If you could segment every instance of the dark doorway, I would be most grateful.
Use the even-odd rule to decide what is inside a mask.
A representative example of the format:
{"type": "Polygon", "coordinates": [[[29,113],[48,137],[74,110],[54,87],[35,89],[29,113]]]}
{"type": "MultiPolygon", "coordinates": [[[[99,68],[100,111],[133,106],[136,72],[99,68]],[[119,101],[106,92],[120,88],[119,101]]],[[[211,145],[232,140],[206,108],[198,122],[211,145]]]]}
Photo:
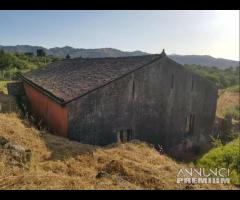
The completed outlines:
{"type": "Polygon", "coordinates": [[[125,130],[121,130],[117,132],[118,142],[120,142],[124,143],[129,141],[133,139],[133,134],[132,129],[129,129],[125,130]]]}
{"type": "Polygon", "coordinates": [[[128,129],[127,132],[127,141],[129,141],[133,139],[132,130],[133,129],[128,129]]]}
{"type": "Polygon", "coordinates": [[[124,133],[121,129],[120,134],[120,141],[123,142],[124,140],[124,133]]]}
{"type": "Polygon", "coordinates": [[[191,134],[194,132],[194,127],[195,119],[195,115],[191,113],[187,116],[186,123],[186,133],[191,134]]]}
{"type": "Polygon", "coordinates": [[[171,89],[174,89],[174,74],[172,74],[171,79],[171,89]]]}

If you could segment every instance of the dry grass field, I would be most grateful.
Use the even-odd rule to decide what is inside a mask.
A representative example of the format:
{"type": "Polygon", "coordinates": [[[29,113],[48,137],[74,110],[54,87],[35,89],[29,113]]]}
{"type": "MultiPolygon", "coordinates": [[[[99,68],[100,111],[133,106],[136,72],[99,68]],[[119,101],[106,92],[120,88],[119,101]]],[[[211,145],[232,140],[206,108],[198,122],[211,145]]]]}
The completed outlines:
{"type": "Polygon", "coordinates": [[[32,151],[32,156],[31,161],[24,166],[14,165],[8,162],[9,158],[9,154],[5,154],[4,150],[0,150],[0,189],[236,189],[233,185],[215,184],[185,185],[176,183],[176,176],[178,169],[182,168],[191,167],[191,164],[177,163],[166,155],[162,155],[149,145],[138,141],[124,144],[115,144],[102,148],[94,146],[83,144],[52,135],[46,132],[37,130],[30,125],[24,120],[20,119],[16,114],[0,114],[0,136],[4,137],[12,142],[32,151]]]}
{"type": "Polygon", "coordinates": [[[222,90],[219,91],[219,96],[217,104],[217,108],[216,115],[219,117],[223,117],[227,114],[229,113],[234,115],[239,115],[239,109],[240,99],[239,90],[239,86],[235,87],[229,88],[222,90]]]}

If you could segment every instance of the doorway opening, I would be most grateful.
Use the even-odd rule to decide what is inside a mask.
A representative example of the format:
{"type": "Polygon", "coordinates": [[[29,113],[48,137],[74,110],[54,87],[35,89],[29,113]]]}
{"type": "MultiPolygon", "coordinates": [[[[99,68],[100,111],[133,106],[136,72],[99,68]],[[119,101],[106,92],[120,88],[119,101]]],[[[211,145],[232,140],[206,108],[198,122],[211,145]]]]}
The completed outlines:
{"type": "Polygon", "coordinates": [[[186,133],[191,134],[194,132],[195,117],[196,116],[192,113],[191,113],[187,116],[186,121],[186,133]]]}
{"type": "Polygon", "coordinates": [[[133,139],[133,134],[132,129],[127,129],[125,130],[121,130],[117,131],[117,134],[118,142],[122,142],[123,143],[128,142],[133,139]]]}

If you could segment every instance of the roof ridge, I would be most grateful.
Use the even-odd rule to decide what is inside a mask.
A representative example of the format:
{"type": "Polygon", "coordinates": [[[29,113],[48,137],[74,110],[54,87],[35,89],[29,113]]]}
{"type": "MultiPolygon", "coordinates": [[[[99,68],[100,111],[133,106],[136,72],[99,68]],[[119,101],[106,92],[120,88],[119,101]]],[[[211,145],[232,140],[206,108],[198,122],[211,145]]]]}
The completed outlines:
{"type": "Polygon", "coordinates": [[[59,62],[68,60],[68,61],[81,59],[85,60],[83,59],[88,60],[96,60],[100,59],[98,60],[105,59],[125,59],[123,58],[128,59],[132,58],[147,57],[160,55],[162,54],[146,54],[148,55],[143,55],[127,56],[112,57],[108,56],[110,57],[80,57],[82,56],[68,59],[66,58],[62,60],[59,61],[59,62]]]}

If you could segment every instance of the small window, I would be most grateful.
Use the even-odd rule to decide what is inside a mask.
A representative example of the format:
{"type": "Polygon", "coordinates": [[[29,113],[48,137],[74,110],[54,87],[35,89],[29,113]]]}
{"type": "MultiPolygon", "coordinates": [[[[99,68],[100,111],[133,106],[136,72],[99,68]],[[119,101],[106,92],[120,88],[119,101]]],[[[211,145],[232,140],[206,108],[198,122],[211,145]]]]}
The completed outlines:
{"type": "Polygon", "coordinates": [[[171,79],[171,89],[175,88],[174,87],[174,74],[172,74],[171,79]]]}
{"type": "Polygon", "coordinates": [[[119,142],[124,142],[122,143],[127,142],[133,139],[132,129],[128,129],[126,130],[121,130],[117,132],[118,143],[119,142]]]}
{"type": "Polygon", "coordinates": [[[194,114],[189,114],[186,119],[186,133],[192,134],[194,131],[195,116],[194,114]]]}
{"type": "Polygon", "coordinates": [[[191,91],[193,91],[194,87],[194,80],[192,76],[191,87],[191,91]]]}
{"type": "Polygon", "coordinates": [[[135,96],[135,82],[133,80],[132,91],[132,97],[134,100],[135,96]]]}
{"type": "Polygon", "coordinates": [[[129,141],[133,139],[132,129],[128,129],[127,132],[127,141],[129,141]]]}
{"type": "Polygon", "coordinates": [[[123,142],[124,140],[124,132],[122,131],[120,131],[120,141],[123,142]]]}

